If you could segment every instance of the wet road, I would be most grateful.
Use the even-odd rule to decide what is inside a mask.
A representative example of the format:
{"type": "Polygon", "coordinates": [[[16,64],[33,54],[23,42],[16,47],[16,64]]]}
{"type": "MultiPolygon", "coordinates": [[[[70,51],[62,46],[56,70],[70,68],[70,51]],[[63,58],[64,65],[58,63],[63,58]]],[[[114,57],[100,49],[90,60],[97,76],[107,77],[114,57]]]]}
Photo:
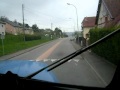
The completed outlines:
{"type": "MultiPolygon", "coordinates": [[[[85,60],[84,59],[81,55],[78,56],[70,60],[64,64],[58,67],[51,71],[57,76],[59,82],[62,83],[78,85],[90,86],[94,86],[103,87],[107,85],[108,84],[101,76],[96,70],[96,69],[91,66],[91,64],[85,60]]],[[[10,59],[13,60],[33,60],[43,62],[49,65],[50,64],[57,60],[62,58],[76,51],[74,44],[73,43],[75,42],[70,41],[70,38],[62,38],[55,40],[42,46],[30,51],[20,55],[10,59]]]]}

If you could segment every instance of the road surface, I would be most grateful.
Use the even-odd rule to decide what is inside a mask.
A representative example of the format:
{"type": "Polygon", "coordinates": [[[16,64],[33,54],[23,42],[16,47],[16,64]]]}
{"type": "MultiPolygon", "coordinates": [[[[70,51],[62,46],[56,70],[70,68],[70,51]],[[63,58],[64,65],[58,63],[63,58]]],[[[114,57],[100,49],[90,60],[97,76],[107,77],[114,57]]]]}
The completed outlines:
{"type": "MultiPolygon", "coordinates": [[[[70,60],[64,64],[58,67],[51,71],[57,76],[59,82],[62,83],[78,85],[91,86],[103,87],[107,85],[109,82],[103,78],[91,64],[80,55],[70,60]]],[[[65,56],[70,54],[77,50],[75,48],[73,41],[70,41],[70,38],[61,38],[56,40],[55,40],[42,46],[30,51],[15,57],[10,59],[11,60],[35,60],[39,62],[39,61],[44,62],[48,64],[50,64],[59,59],[65,57],[65,56]]],[[[107,79],[109,79],[108,77],[107,79]]]]}

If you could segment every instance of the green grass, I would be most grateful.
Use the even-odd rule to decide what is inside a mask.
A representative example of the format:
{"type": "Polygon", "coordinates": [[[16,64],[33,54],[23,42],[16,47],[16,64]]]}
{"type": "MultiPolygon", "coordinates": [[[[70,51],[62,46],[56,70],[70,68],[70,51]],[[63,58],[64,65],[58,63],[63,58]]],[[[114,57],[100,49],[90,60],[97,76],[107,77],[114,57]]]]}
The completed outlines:
{"type": "MultiPolygon", "coordinates": [[[[6,35],[5,39],[4,40],[4,55],[10,54],[18,51],[32,47],[46,42],[51,41],[51,39],[43,37],[43,38],[39,40],[27,41],[24,42],[23,40],[23,36],[21,34],[20,36],[6,35]]],[[[1,38],[0,40],[0,56],[3,56],[3,51],[1,38]]]]}

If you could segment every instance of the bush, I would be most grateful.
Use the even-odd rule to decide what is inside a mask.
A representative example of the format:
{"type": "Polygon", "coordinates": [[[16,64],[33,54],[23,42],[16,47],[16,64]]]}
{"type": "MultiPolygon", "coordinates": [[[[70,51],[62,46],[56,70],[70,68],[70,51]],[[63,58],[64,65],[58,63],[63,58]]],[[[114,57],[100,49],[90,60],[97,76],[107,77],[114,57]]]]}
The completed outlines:
{"type": "MultiPolygon", "coordinates": [[[[105,41],[101,43],[93,48],[92,49],[93,52],[103,57],[113,63],[116,64],[119,62],[120,56],[120,33],[117,33],[117,34],[105,41]]],[[[119,27],[116,27],[112,28],[108,28],[96,29],[98,28],[90,30],[90,43],[92,43],[96,41],[101,38],[117,29],[119,27]]]]}
{"type": "Polygon", "coordinates": [[[41,36],[37,35],[25,35],[25,40],[28,41],[37,40],[41,39],[41,36]]]}
{"type": "MultiPolygon", "coordinates": [[[[4,44],[11,44],[11,42],[22,42],[23,40],[23,36],[19,35],[6,34],[5,37],[6,38],[2,40],[4,40],[4,44]]],[[[0,46],[1,44],[1,39],[0,41],[0,46]]]]}

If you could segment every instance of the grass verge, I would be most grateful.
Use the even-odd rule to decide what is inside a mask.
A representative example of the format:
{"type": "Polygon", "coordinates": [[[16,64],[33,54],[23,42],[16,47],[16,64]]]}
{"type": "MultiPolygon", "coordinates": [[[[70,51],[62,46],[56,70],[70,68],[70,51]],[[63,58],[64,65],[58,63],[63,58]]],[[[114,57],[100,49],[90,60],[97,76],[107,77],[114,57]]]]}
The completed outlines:
{"type": "MultiPolygon", "coordinates": [[[[48,38],[43,38],[39,40],[27,41],[24,42],[21,38],[23,37],[19,36],[15,36],[9,35],[5,37],[7,38],[4,39],[4,55],[5,55],[17,52],[18,51],[26,49],[34,46],[39,45],[46,42],[53,40],[48,38]]],[[[0,56],[3,56],[3,49],[2,44],[2,40],[0,40],[0,56]]]]}

